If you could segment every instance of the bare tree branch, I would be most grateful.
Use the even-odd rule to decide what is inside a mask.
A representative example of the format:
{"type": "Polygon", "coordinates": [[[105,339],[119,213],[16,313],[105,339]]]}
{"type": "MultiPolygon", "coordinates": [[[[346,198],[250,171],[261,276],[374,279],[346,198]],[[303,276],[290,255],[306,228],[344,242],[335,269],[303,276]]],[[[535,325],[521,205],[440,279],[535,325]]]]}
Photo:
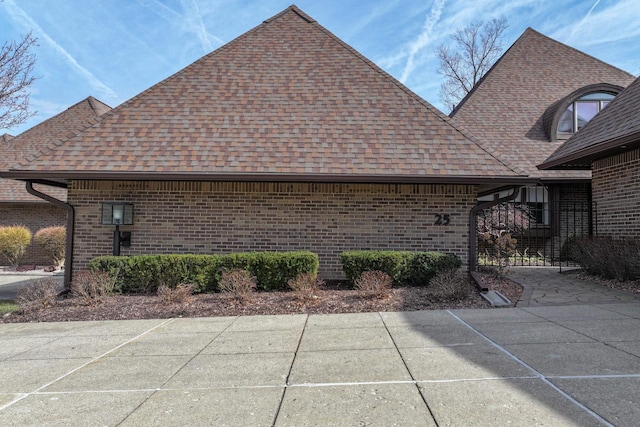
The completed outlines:
{"type": "Polygon", "coordinates": [[[0,129],[8,129],[23,123],[35,114],[35,110],[30,112],[28,87],[34,82],[35,78],[32,74],[36,59],[35,54],[30,53],[30,48],[36,44],[37,39],[29,33],[19,41],[6,42],[0,50],[0,129]]]}
{"type": "Polygon", "coordinates": [[[455,44],[455,50],[443,44],[437,48],[436,55],[439,61],[438,73],[445,77],[441,86],[440,93],[440,98],[444,105],[453,109],[485,74],[499,57],[503,49],[503,36],[509,24],[504,16],[485,23],[481,22],[475,22],[462,29],[458,29],[451,37],[455,44]]]}

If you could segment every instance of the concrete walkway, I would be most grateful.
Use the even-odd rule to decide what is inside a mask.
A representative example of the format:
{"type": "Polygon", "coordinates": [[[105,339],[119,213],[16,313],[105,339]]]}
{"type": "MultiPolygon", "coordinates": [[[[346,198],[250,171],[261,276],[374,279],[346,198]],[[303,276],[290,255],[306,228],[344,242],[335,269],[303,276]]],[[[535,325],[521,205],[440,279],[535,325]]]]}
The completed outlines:
{"type": "Polygon", "coordinates": [[[637,426],[640,419],[640,303],[394,313],[278,316],[0,325],[0,426],[154,426],[401,426],[468,425],[479,426],[514,425],[637,426]]]}
{"type": "Polygon", "coordinates": [[[530,306],[506,309],[492,309],[322,315],[260,316],[188,319],[22,324],[0,324],[0,426],[430,426],[563,425],[586,426],[637,426],[640,420],[640,299],[610,302],[607,295],[602,302],[530,306]]]}

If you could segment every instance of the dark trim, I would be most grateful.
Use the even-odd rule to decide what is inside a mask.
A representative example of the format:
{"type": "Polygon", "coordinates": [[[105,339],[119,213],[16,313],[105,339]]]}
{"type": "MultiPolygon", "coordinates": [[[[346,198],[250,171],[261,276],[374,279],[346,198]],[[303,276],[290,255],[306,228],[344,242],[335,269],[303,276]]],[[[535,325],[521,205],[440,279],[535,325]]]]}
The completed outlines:
{"type": "Polygon", "coordinates": [[[74,208],[67,203],[35,190],[31,181],[26,181],[26,190],[29,194],[61,207],[67,210],[67,234],[65,258],[64,284],[64,288],[63,292],[66,293],[70,291],[70,286],[72,279],[73,257],[74,229],[74,221],[75,215],[74,208]]]}
{"type": "Polygon", "coordinates": [[[592,145],[571,153],[543,163],[537,166],[539,170],[581,169],[586,170],[591,169],[592,162],[636,149],[640,146],[640,132],[636,132],[631,134],[592,145]]]}
{"type": "Polygon", "coordinates": [[[346,174],[305,174],[245,173],[163,173],[89,171],[85,172],[67,171],[25,171],[12,170],[0,172],[0,177],[5,178],[45,183],[46,182],[57,182],[73,180],[142,181],[211,181],[234,182],[307,182],[330,183],[399,183],[414,184],[419,183],[442,184],[507,184],[516,185],[537,182],[539,178],[531,178],[524,176],[434,176],[412,175],[368,175],[346,174]]]}

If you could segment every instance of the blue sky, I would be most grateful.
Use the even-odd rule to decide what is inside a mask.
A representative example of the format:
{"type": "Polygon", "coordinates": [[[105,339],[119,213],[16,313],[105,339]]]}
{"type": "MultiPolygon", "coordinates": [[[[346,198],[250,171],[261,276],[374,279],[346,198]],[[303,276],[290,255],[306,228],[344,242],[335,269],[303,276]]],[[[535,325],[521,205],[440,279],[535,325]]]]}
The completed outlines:
{"type": "MultiPolygon", "coordinates": [[[[16,39],[31,30],[38,39],[36,75],[40,77],[31,88],[31,105],[39,113],[22,126],[0,131],[16,135],[91,95],[114,107],[183,68],[202,56],[228,42],[289,6],[293,0],[0,0],[0,43],[16,39]]],[[[636,75],[640,74],[640,8],[637,0],[299,0],[294,3],[325,27],[438,108],[443,109],[438,96],[441,77],[436,72],[438,64],[434,52],[438,45],[449,41],[450,34],[476,20],[489,20],[504,14],[509,24],[504,47],[509,46],[529,27],[636,75]]]]}

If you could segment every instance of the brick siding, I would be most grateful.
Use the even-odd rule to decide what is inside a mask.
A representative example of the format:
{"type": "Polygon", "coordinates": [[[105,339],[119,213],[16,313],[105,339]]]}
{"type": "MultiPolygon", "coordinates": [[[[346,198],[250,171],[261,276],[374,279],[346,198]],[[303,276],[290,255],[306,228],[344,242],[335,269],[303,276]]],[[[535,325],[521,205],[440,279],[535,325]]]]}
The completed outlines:
{"type": "MultiPolygon", "coordinates": [[[[8,226],[21,225],[25,226],[34,234],[39,230],[46,227],[55,226],[66,226],[67,220],[66,211],[60,207],[47,203],[0,203],[0,226],[8,226]]],[[[27,249],[26,253],[19,264],[51,265],[51,261],[33,241],[27,249]]],[[[0,256],[0,265],[7,265],[7,260],[0,256]]]]}
{"type": "Polygon", "coordinates": [[[76,210],[74,261],[74,270],[86,268],[89,261],[96,256],[111,254],[114,227],[100,225],[101,202],[125,201],[134,204],[134,225],[120,228],[133,233],[131,247],[121,249],[121,255],[176,253],[226,253],[240,251],[274,251],[309,250],[318,253],[321,262],[320,275],[325,279],[339,279],[344,277],[338,256],[342,251],[358,249],[437,250],[455,253],[466,263],[468,256],[468,215],[475,202],[477,187],[462,185],[410,185],[274,183],[92,181],[73,181],[67,198],[76,210]],[[435,225],[437,215],[448,215],[449,225],[435,225]]]}
{"type": "Polygon", "coordinates": [[[598,235],[614,237],[640,237],[640,148],[631,151],[594,162],[592,166],[593,174],[593,200],[597,203],[598,213],[598,235]]]}

